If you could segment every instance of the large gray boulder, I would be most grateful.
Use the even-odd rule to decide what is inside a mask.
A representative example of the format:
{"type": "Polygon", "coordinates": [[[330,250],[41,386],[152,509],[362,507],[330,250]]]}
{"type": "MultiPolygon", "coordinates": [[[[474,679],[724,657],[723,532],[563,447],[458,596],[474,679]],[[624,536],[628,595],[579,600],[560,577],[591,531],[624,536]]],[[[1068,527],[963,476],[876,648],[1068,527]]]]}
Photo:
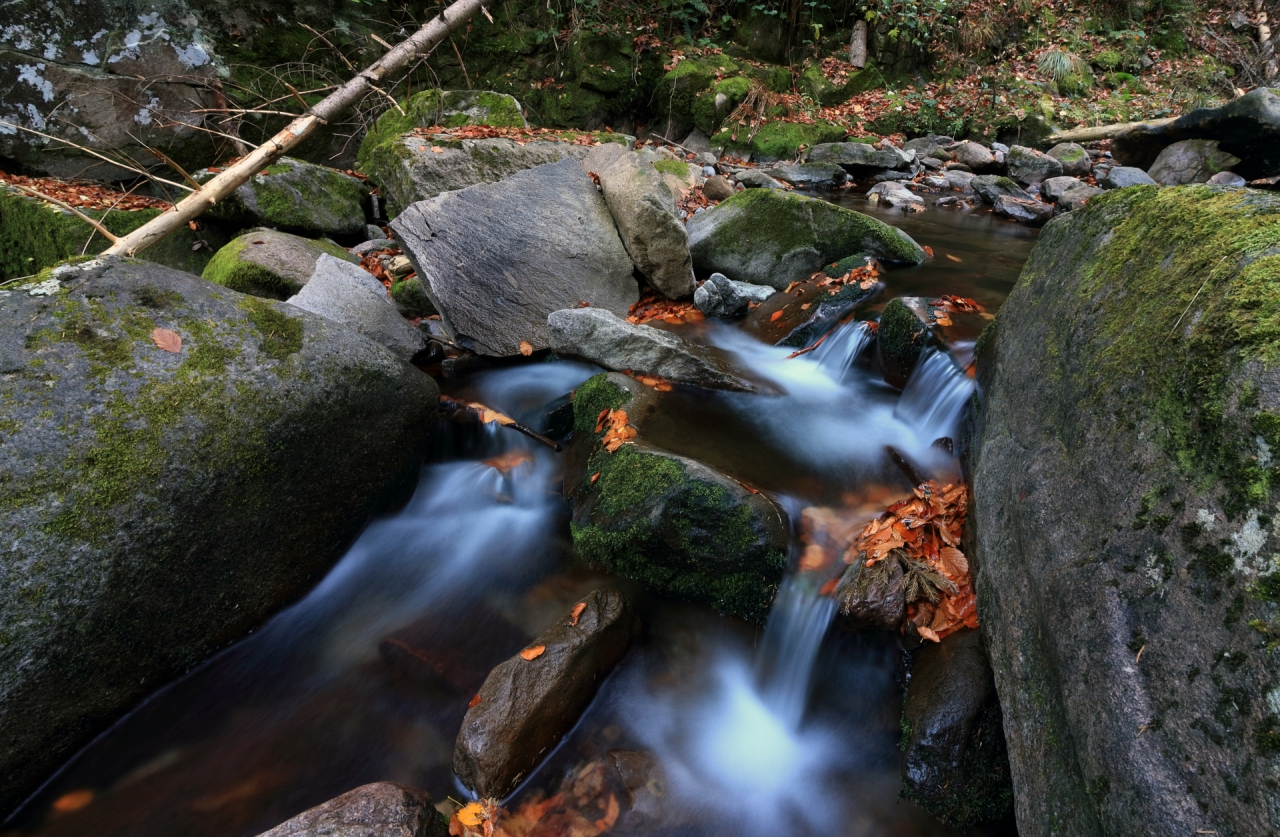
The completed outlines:
{"type": "Polygon", "coordinates": [[[1046,226],[1017,285],[978,348],[978,385],[969,465],[973,501],[968,536],[985,644],[995,673],[1013,776],[1019,832],[1024,835],[1165,835],[1200,831],[1256,837],[1280,832],[1280,788],[1275,781],[1280,745],[1280,662],[1267,639],[1280,623],[1280,540],[1272,521],[1280,491],[1272,466],[1280,441],[1280,341],[1263,312],[1280,272],[1280,195],[1188,185],[1111,191],[1046,226]]]}
{"type": "Polygon", "coordinates": [[[624,316],[639,297],[632,264],[603,198],[577,162],[566,160],[517,173],[502,182],[481,184],[413,204],[391,223],[454,342],[485,355],[506,356],[521,354],[521,342],[537,350],[549,346],[548,314],[583,304],[624,316]]]}
{"type": "Polygon", "coordinates": [[[356,264],[360,260],[338,245],[322,240],[313,240],[269,229],[258,229],[249,231],[230,241],[216,252],[201,275],[203,279],[254,296],[283,300],[299,292],[310,278],[320,257],[326,255],[356,264]]]}
{"type": "Polygon", "coordinates": [[[1023,186],[1041,182],[1049,178],[1061,176],[1064,172],[1063,166],[1057,159],[1036,149],[1016,145],[1011,147],[1007,159],[1007,170],[1009,178],[1023,186]]]}
{"type": "Polygon", "coordinates": [[[676,203],[660,172],[638,155],[624,150],[613,162],[598,173],[602,192],[622,241],[635,266],[654,288],[670,299],[679,299],[690,296],[696,288],[685,226],[676,216],[676,203]]]}
{"type": "Polygon", "coordinates": [[[1076,177],[1082,177],[1088,175],[1092,168],[1092,162],[1087,150],[1076,143],[1059,143],[1051,148],[1046,152],[1048,156],[1058,161],[1062,168],[1062,175],[1076,177]]]}
{"type": "Polygon", "coordinates": [[[1029,200],[1033,198],[1015,182],[1009,178],[995,175],[980,175],[969,181],[970,188],[982,198],[983,202],[989,205],[994,205],[997,199],[1002,196],[1025,200],[1029,200]]]}
{"type": "MultiPolygon", "coordinates": [[[[209,216],[234,228],[262,226],[307,236],[339,236],[349,241],[364,239],[366,223],[364,204],[369,195],[369,187],[357,178],[339,171],[284,156],[252,177],[208,210],[209,216]]],[[[192,176],[197,182],[206,182],[216,175],[204,169],[192,176]]]]}
{"type": "Polygon", "coordinates": [[[893,146],[878,148],[868,143],[850,142],[816,144],[807,154],[806,161],[812,164],[835,164],[854,174],[865,173],[872,169],[904,169],[915,159],[915,152],[906,152],[893,146]]]}
{"type": "Polygon", "coordinates": [[[551,348],[557,353],[584,359],[604,368],[615,371],[629,370],[641,374],[658,376],[672,381],[710,388],[738,391],[756,391],[757,387],[734,373],[730,365],[712,348],[685,340],[679,336],[648,325],[634,325],[608,311],[591,308],[554,311],[548,318],[551,348]]]}
{"type": "Polygon", "coordinates": [[[427,346],[424,335],[405,320],[389,297],[388,289],[360,266],[323,253],[316,263],[312,276],[299,293],[288,300],[288,304],[311,312],[343,325],[386,347],[403,360],[410,361],[427,346]]]}
{"type": "Polygon", "coordinates": [[[1100,187],[1107,190],[1128,188],[1135,186],[1148,186],[1159,185],[1148,174],[1139,168],[1124,166],[1110,168],[1099,180],[1100,187]]]}
{"type": "Polygon", "coordinates": [[[268,615],[308,591],[340,556],[391,489],[413,485],[436,421],[438,391],[431,379],[370,340],[310,313],[219,287],[191,275],[133,259],[104,259],[50,270],[33,286],[0,291],[0,531],[7,533],[0,567],[0,810],[10,810],[83,746],[153,691],[259,626],[268,615]],[[163,351],[152,339],[154,328],[173,330],[182,342],[163,351]]]}
{"type": "Polygon", "coordinates": [[[747,310],[751,302],[762,303],[778,292],[772,287],[751,284],[732,280],[720,273],[714,273],[700,285],[694,295],[694,303],[704,315],[714,317],[734,316],[747,310]]]}
{"type": "Polygon", "coordinates": [[[359,787],[302,813],[258,836],[261,837],[447,837],[448,823],[434,806],[431,796],[419,789],[391,782],[377,782],[359,787]]]}
{"type": "Polygon", "coordinates": [[[1218,141],[1193,139],[1176,142],[1162,150],[1148,171],[1148,176],[1161,186],[1172,186],[1206,182],[1220,172],[1228,171],[1241,162],[1239,158],[1220,150],[1218,141]]]}
{"type": "Polygon", "coordinates": [[[802,281],[827,264],[856,253],[867,252],[887,262],[921,264],[928,256],[910,236],[876,219],[817,199],[768,189],[746,189],[712,209],[696,214],[688,221],[689,243],[695,267],[710,272],[721,272],[736,280],[782,289],[794,281],[802,281]]]}
{"type": "Polygon", "coordinates": [[[601,684],[642,629],[635,608],[621,591],[609,589],[592,592],[524,650],[496,667],[486,679],[463,720],[455,746],[453,768],[460,780],[482,797],[504,798],[548,755],[577,722],[601,684]]]}

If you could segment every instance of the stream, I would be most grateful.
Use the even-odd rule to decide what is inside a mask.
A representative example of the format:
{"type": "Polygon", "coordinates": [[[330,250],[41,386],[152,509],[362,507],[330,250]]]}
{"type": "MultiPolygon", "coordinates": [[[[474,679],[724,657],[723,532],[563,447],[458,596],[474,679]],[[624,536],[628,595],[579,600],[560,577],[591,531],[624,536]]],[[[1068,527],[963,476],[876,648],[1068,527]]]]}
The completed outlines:
{"type": "MultiPolygon", "coordinates": [[[[451,771],[454,740],[469,700],[491,668],[520,649],[589,591],[609,584],[625,591],[639,606],[647,631],[609,678],[574,731],[503,805],[513,811],[557,792],[587,809],[612,795],[625,800],[611,834],[770,835],[782,834],[958,835],[909,802],[899,800],[900,644],[895,636],[832,629],[835,603],[802,573],[786,579],[765,628],[644,592],[637,584],[583,566],[571,556],[567,506],[559,494],[564,457],[497,427],[443,426],[412,500],[374,520],[315,590],[252,635],[159,692],[83,750],[8,822],[2,835],[102,837],[251,837],[360,784],[386,779],[424,788],[438,802],[469,798],[451,771]],[[425,653],[449,670],[447,685],[414,677],[412,656],[425,653]],[[482,460],[516,449],[528,449],[534,465],[504,474],[482,460]]],[[[645,431],[649,442],[706,463],[776,496],[796,520],[806,506],[838,506],[866,522],[912,487],[884,450],[892,445],[922,474],[955,480],[958,464],[938,439],[956,435],[973,383],[946,354],[926,355],[902,394],[882,382],[872,363],[873,330],[854,320],[805,357],[785,359],[793,351],[757,343],[727,323],[688,326],[788,394],[776,397],[675,388],[645,431]]],[[[962,295],[993,314],[1012,287],[1037,233],[975,210],[935,209],[909,214],[877,207],[851,191],[818,195],[898,225],[936,255],[923,266],[884,272],[885,292],[858,316],[871,320],[893,296],[962,295]]],[[[492,370],[440,383],[449,395],[479,400],[541,430],[551,405],[600,370],[563,360],[492,370]]],[[[975,333],[955,344],[957,357],[971,348],[975,333]]]]}

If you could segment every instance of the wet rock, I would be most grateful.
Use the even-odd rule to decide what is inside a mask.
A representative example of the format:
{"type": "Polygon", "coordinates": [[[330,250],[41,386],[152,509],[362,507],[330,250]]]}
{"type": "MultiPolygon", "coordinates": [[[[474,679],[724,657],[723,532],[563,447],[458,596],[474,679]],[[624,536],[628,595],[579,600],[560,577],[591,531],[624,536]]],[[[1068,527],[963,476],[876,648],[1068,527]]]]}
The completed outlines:
{"type": "Polygon", "coordinates": [[[900,561],[891,558],[869,569],[859,562],[847,570],[836,595],[841,604],[841,612],[844,624],[855,629],[897,631],[901,626],[905,613],[906,603],[902,565],[900,561]]]}
{"type": "MultiPolygon", "coordinates": [[[[955,144],[954,138],[932,134],[925,137],[915,138],[904,143],[903,152],[915,152],[917,159],[925,158],[936,150],[947,148],[955,144]]],[[[952,159],[953,155],[949,151],[947,159],[952,159]]]]}
{"type": "Polygon", "coordinates": [[[1063,176],[1046,179],[1041,185],[1040,193],[1045,200],[1056,203],[1060,197],[1071,190],[1085,186],[1083,182],[1074,177],[1063,176]]]}
{"type": "Polygon", "coordinates": [[[970,141],[963,141],[946,147],[947,151],[951,154],[955,162],[965,166],[973,172],[978,173],[991,171],[997,168],[997,161],[990,150],[978,143],[970,141]]]}
{"type": "Polygon", "coordinates": [[[719,273],[713,273],[698,289],[694,295],[695,304],[704,315],[714,317],[724,317],[736,315],[746,311],[750,302],[763,302],[777,292],[775,288],[734,281],[719,273]]]}
{"type": "Polygon", "coordinates": [[[1029,226],[1042,226],[1053,218],[1054,205],[1034,200],[1022,200],[1006,196],[999,196],[996,200],[993,210],[997,216],[1004,217],[1029,226]]]}
{"type": "Polygon", "coordinates": [[[1211,177],[1240,163],[1240,159],[1221,150],[1216,140],[1184,140],[1174,143],[1162,150],[1148,171],[1148,175],[1157,183],[1164,186],[1172,186],[1207,182],[1211,177]]]}
{"type": "Polygon", "coordinates": [[[1244,178],[1230,171],[1221,171],[1209,178],[1208,183],[1215,185],[1221,185],[1233,187],[1244,187],[1249,183],[1244,178]]]}
{"type": "Polygon", "coordinates": [[[776,180],[759,169],[744,169],[735,175],[736,181],[747,189],[756,188],[785,189],[782,183],[776,180]]]}
{"type": "Polygon", "coordinates": [[[559,354],[581,358],[613,371],[630,370],[640,374],[655,375],[672,381],[710,388],[737,391],[758,391],[757,387],[735,373],[725,359],[710,347],[684,340],[676,335],[648,325],[634,325],[608,311],[591,308],[554,311],[547,320],[551,348],[559,354]]]}
{"type": "MultiPolygon", "coordinates": [[[[766,343],[801,348],[811,345],[865,303],[871,300],[881,289],[879,283],[864,289],[857,282],[843,286],[834,294],[810,280],[796,284],[787,294],[775,294],[749,313],[742,324],[743,331],[766,343]]],[[[845,264],[855,259],[841,260],[845,264]]],[[[834,271],[828,267],[828,275],[834,271]]],[[[847,268],[835,274],[846,272],[847,268]]]]}
{"type": "Polygon", "coordinates": [[[425,339],[420,331],[409,324],[399,313],[388,297],[388,289],[357,265],[323,254],[317,261],[313,274],[299,293],[288,300],[288,304],[343,325],[386,347],[405,361],[410,361],[425,348],[425,339]]]}
{"type": "Polygon", "coordinates": [[[1060,143],[1050,148],[1047,154],[1048,156],[1058,161],[1062,169],[1062,175],[1076,177],[1083,177],[1090,173],[1092,166],[1092,162],[1087,150],[1075,143],[1060,143]]]}
{"type": "Polygon", "coordinates": [[[1099,180],[1100,186],[1104,189],[1117,189],[1135,186],[1152,186],[1159,185],[1146,172],[1137,168],[1122,166],[1110,168],[1099,180]]]}
{"type": "Polygon", "coordinates": [[[972,186],[972,182],[976,176],[971,172],[954,169],[948,169],[944,175],[947,184],[952,190],[969,193],[973,191],[972,186]]]}
{"type": "Polygon", "coordinates": [[[202,279],[254,296],[284,300],[300,291],[310,278],[320,257],[324,255],[358,264],[358,259],[337,245],[326,241],[316,241],[273,230],[259,229],[250,231],[232,240],[216,253],[204,270],[202,279]]]}
{"type": "Polygon", "coordinates": [[[449,834],[447,820],[436,809],[430,795],[419,789],[391,782],[377,782],[360,787],[304,812],[258,837],[445,837],[449,834]]]}
{"type": "Polygon", "coordinates": [[[914,204],[923,206],[924,202],[923,198],[913,192],[899,182],[889,181],[874,185],[867,193],[869,199],[873,199],[894,207],[902,207],[914,204]]]}
{"type": "Polygon", "coordinates": [[[432,380],[360,334],[284,304],[242,295],[187,274],[142,261],[111,258],[50,271],[58,291],[49,297],[19,289],[0,293],[0,422],[6,437],[0,449],[0,530],[9,533],[0,567],[0,622],[7,638],[0,651],[0,734],[0,809],[13,807],[84,745],[156,689],[259,626],[267,616],[306,592],[322,577],[393,489],[411,485],[428,450],[439,396],[432,380]],[[183,339],[179,352],[162,351],[151,339],[153,328],[171,329],[183,339]]]}
{"type": "MultiPolygon", "coordinates": [[[[336,236],[348,241],[364,237],[366,224],[364,205],[370,189],[359,179],[335,170],[285,156],[251,178],[208,210],[209,217],[237,227],[263,226],[307,236],[336,236]]],[[[191,176],[199,182],[205,182],[215,175],[205,169],[191,176]]]]}
{"type": "Polygon", "coordinates": [[[1005,196],[1025,200],[1031,199],[1030,195],[1011,179],[995,175],[979,175],[970,181],[971,188],[982,198],[983,202],[989,205],[994,205],[998,197],[1005,196]]]}
{"type": "Polygon", "coordinates": [[[676,202],[657,169],[634,153],[625,152],[598,173],[602,192],[621,239],[635,266],[654,288],[671,299],[686,298],[694,292],[695,284],[685,225],[676,217],[676,202]]]}
{"type": "Polygon", "coordinates": [[[1280,241],[1280,194],[1188,186],[1114,192],[1049,224],[978,353],[978,393],[970,445],[972,549],[982,630],[1000,695],[1021,833],[1165,835],[1195,827],[1257,837],[1280,830],[1280,792],[1257,767],[1275,760],[1280,715],[1265,698],[1280,680],[1273,657],[1259,652],[1258,628],[1275,620],[1274,586],[1280,539],[1264,518],[1280,499],[1280,488],[1268,469],[1279,443],[1274,416],[1280,415],[1280,371],[1268,360],[1280,343],[1257,316],[1258,289],[1277,281],[1275,242],[1280,241]],[[1214,264],[1212,290],[1197,294],[1214,264]],[[1175,438],[1167,432],[1171,420],[1188,435],[1175,438]]]}
{"type": "Polygon", "coordinates": [[[931,321],[926,300],[919,298],[910,297],[892,299],[882,312],[877,333],[877,343],[880,361],[885,381],[899,389],[904,388],[922,353],[934,342],[930,331],[931,321]]]}
{"type": "Polygon", "coordinates": [[[638,298],[632,263],[617,233],[606,203],[577,163],[567,160],[514,174],[503,182],[473,186],[412,205],[391,224],[455,343],[483,354],[499,356],[519,355],[521,340],[538,349],[548,347],[547,315],[586,302],[592,307],[624,315],[638,298]]]}
{"type": "Polygon", "coordinates": [[[628,810],[627,823],[670,819],[671,809],[668,798],[667,779],[661,763],[647,752],[614,750],[608,754],[627,794],[628,810]]]}
{"type": "Polygon", "coordinates": [[[1059,196],[1057,202],[1057,206],[1064,211],[1073,211],[1081,208],[1091,199],[1103,193],[1102,189],[1086,185],[1081,185],[1059,196]]]}
{"type": "Polygon", "coordinates": [[[576,553],[591,563],[640,582],[662,594],[708,604],[720,611],[763,623],[785,567],[789,534],[786,513],[766,495],[743,486],[739,481],[693,460],[664,451],[646,442],[646,424],[657,413],[659,393],[626,375],[611,373],[592,378],[577,388],[574,400],[575,429],[566,464],[565,491],[573,510],[571,530],[576,553]],[[632,441],[609,453],[596,429],[601,410],[622,409],[639,435],[632,441]]]}
{"type": "Polygon", "coordinates": [[[545,649],[532,660],[518,654],[494,669],[478,692],[479,701],[468,709],[456,742],[453,767],[460,780],[482,797],[504,798],[545,757],[574,725],[602,682],[641,631],[640,620],[629,600],[618,590],[599,590],[583,599],[584,608],[575,616],[569,612],[528,647],[545,649]]]}
{"type": "Polygon", "coordinates": [[[766,175],[797,187],[813,187],[837,185],[844,182],[848,176],[841,166],[830,163],[784,163],[774,165],[765,171],[766,175]]]}
{"type": "Polygon", "coordinates": [[[838,165],[853,175],[863,174],[872,169],[904,169],[915,159],[915,153],[906,152],[891,145],[880,148],[867,143],[850,142],[816,144],[806,156],[807,162],[838,165]]]}
{"type": "Polygon", "coordinates": [[[919,264],[928,257],[910,236],[878,220],[817,199],[766,189],[746,189],[709,211],[695,215],[687,224],[695,267],[708,272],[721,272],[737,280],[783,289],[793,281],[801,281],[825,265],[856,252],[869,252],[888,262],[919,264]]]}
{"type": "Polygon", "coordinates": [[[718,201],[722,201],[726,200],[734,195],[736,191],[732,183],[724,176],[717,175],[713,177],[708,178],[703,185],[703,193],[709,200],[718,201]]]}
{"type": "Polygon", "coordinates": [[[1041,182],[1048,178],[1060,176],[1064,173],[1062,165],[1057,159],[1035,149],[1015,145],[1010,150],[1007,160],[1008,177],[1023,186],[1041,182]]]}
{"type": "Polygon", "coordinates": [[[940,643],[925,642],[913,655],[902,720],[904,735],[903,793],[951,827],[965,829],[1013,820],[1013,793],[999,705],[993,675],[977,631],[963,630],[945,637],[940,643]]]}

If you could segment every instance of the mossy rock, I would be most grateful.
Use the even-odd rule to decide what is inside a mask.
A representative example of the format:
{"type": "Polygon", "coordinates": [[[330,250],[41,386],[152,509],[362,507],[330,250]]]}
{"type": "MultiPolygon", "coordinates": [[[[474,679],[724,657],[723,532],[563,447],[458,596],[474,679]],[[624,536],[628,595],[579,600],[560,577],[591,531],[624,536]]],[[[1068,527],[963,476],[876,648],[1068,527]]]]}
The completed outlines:
{"type": "Polygon", "coordinates": [[[910,236],[874,218],[818,199],[773,189],[747,189],[739,192],[712,209],[695,215],[687,224],[690,252],[698,271],[725,273],[729,278],[782,289],[794,281],[803,281],[822,267],[852,254],[871,253],[883,261],[911,264],[921,264],[928,256],[910,236]]]}
{"type": "Polygon", "coordinates": [[[799,79],[799,88],[818,104],[829,107],[841,104],[858,94],[884,86],[885,82],[879,71],[871,67],[852,73],[844,84],[838,85],[828,80],[819,65],[813,64],[804,70],[799,79]]]}
{"type": "MultiPolygon", "coordinates": [[[[0,185],[0,281],[31,275],[66,259],[84,254],[95,255],[110,246],[109,242],[86,223],[72,213],[34,198],[17,194],[0,185]]],[[[196,232],[184,226],[141,254],[149,261],[191,272],[201,271],[217,249],[226,242],[227,236],[220,225],[202,219],[196,232]]],[[[119,237],[129,233],[161,214],[159,209],[105,212],[98,210],[82,210],[119,237]]]]}
{"type": "Polygon", "coordinates": [[[209,262],[202,274],[203,279],[245,294],[284,301],[300,291],[310,277],[320,256],[326,254],[352,262],[359,262],[348,251],[330,241],[312,240],[272,230],[259,229],[250,231],[234,239],[219,250],[209,262]]]}
{"type": "Polygon", "coordinates": [[[905,299],[896,297],[886,305],[881,315],[877,332],[877,343],[880,362],[886,382],[899,388],[904,388],[921,355],[933,343],[927,320],[927,309],[918,298],[905,299]]]}
{"type": "MultiPolygon", "coordinates": [[[[241,229],[252,226],[269,227],[300,235],[331,236],[354,242],[364,238],[366,222],[365,203],[369,194],[369,188],[359,179],[333,169],[285,157],[254,176],[209,210],[209,216],[241,229]]],[[[198,182],[205,182],[215,175],[206,170],[193,175],[198,182]]]]}
{"type": "MultiPolygon", "coordinates": [[[[686,58],[661,77],[655,89],[656,104],[659,115],[672,123],[673,131],[680,134],[695,126],[707,133],[714,131],[715,113],[713,87],[737,74],[739,69],[737,64],[724,55],[717,55],[704,58],[686,58]]],[[[726,89],[726,96],[730,91],[739,92],[740,82],[726,89]]],[[[740,96],[745,97],[747,91],[743,90],[740,96]]]]}
{"type": "Polygon", "coordinates": [[[657,393],[625,375],[607,372],[582,384],[574,395],[574,432],[566,469],[565,490],[574,508],[571,529],[576,553],[593,564],[641,582],[659,593],[711,605],[721,612],[763,623],[787,563],[788,535],[785,512],[765,495],[751,492],[735,480],[693,460],[645,445],[644,421],[657,407],[657,393]],[[601,410],[623,408],[638,433],[635,441],[609,453],[595,429],[601,410]]]}
{"type": "Polygon", "coordinates": [[[750,151],[757,160],[793,159],[800,151],[820,144],[843,141],[847,132],[843,126],[822,121],[811,123],[796,123],[774,120],[763,124],[752,137],[745,126],[730,125],[711,138],[712,145],[736,152],[750,151]]]}
{"type": "Polygon", "coordinates": [[[716,82],[710,88],[694,95],[688,118],[692,119],[693,126],[709,135],[714,134],[723,120],[745,99],[752,89],[752,80],[745,76],[733,76],[716,82]],[[721,96],[725,97],[721,107],[717,108],[716,101],[721,96]]]}
{"type": "Polygon", "coordinates": [[[158,688],[244,636],[319,581],[380,505],[411,487],[429,446],[439,394],[432,380],[371,341],[322,318],[275,302],[244,296],[181,272],[139,260],[109,258],[46,270],[39,287],[0,291],[0,530],[11,534],[0,561],[0,736],[0,808],[11,810],[83,746],[158,688]],[[183,341],[177,353],[159,349],[151,337],[155,328],[172,329],[183,341]]]}
{"type": "Polygon", "coordinates": [[[1280,686],[1275,637],[1280,635],[1280,536],[1273,521],[1280,498],[1280,305],[1280,194],[1197,185],[1163,189],[1141,186],[1107,192],[1045,226],[1019,281],[980,344],[970,463],[972,501],[969,528],[983,638],[996,675],[1022,833],[1165,834],[1201,821],[1224,833],[1263,835],[1280,830],[1280,794],[1265,769],[1280,752],[1280,713],[1269,698],[1280,686]]]}

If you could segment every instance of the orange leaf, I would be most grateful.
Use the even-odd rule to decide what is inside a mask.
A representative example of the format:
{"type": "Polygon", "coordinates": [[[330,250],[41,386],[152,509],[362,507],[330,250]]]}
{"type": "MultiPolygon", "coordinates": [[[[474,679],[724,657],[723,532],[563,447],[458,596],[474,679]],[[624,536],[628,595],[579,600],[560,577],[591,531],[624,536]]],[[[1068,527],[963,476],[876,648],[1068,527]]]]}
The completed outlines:
{"type": "Polygon", "coordinates": [[[580,602],[574,606],[571,612],[571,618],[569,624],[571,626],[575,626],[579,623],[579,618],[586,608],[586,602],[580,602]]]}
{"type": "Polygon", "coordinates": [[[83,789],[66,793],[55,800],[52,806],[53,810],[62,813],[72,812],[85,807],[93,801],[95,795],[93,790],[83,789]]]}
{"type": "Polygon", "coordinates": [[[951,254],[946,254],[946,258],[951,261],[958,263],[960,263],[963,261],[960,258],[951,254]]]}
{"type": "Polygon", "coordinates": [[[594,484],[598,480],[600,476],[600,472],[596,472],[590,479],[590,484],[594,484]]]}
{"type": "Polygon", "coordinates": [[[493,468],[504,474],[509,474],[522,465],[534,463],[533,453],[523,449],[516,449],[482,461],[482,464],[493,468]]]}
{"type": "Polygon", "coordinates": [[[925,245],[922,248],[928,256],[932,257],[935,254],[930,246],[925,245]]]}
{"type": "Polygon", "coordinates": [[[542,655],[545,651],[545,646],[540,645],[522,650],[519,655],[522,658],[527,661],[531,661],[542,655]]]}
{"type": "Polygon", "coordinates": [[[917,626],[917,629],[922,638],[935,642],[940,642],[941,638],[934,630],[926,626],[917,626]]]}
{"type": "Polygon", "coordinates": [[[469,708],[473,708],[481,703],[482,701],[481,695],[478,692],[470,701],[468,705],[469,708]]]}
{"type": "Polygon", "coordinates": [[[779,318],[783,316],[783,312],[784,311],[780,310],[773,313],[770,318],[770,322],[776,322],[779,318]]]}
{"type": "Polygon", "coordinates": [[[158,348],[171,353],[180,353],[182,346],[182,338],[175,332],[171,330],[162,328],[154,328],[151,334],[151,338],[153,342],[158,348]]]}
{"type": "Polygon", "coordinates": [[[831,578],[819,590],[819,596],[829,596],[833,594],[837,588],[839,582],[838,578],[831,578]]]}
{"type": "Polygon", "coordinates": [[[969,568],[966,557],[960,550],[950,546],[939,549],[939,561],[945,575],[955,580],[968,576],[969,568]]]}
{"type": "Polygon", "coordinates": [[[515,423],[513,419],[478,402],[470,402],[467,406],[478,412],[480,415],[482,422],[486,424],[496,422],[501,425],[510,425],[515,423]]]}
{"type": "Polygon", "coordinates": [[[527,341],[523,340],[519,342],[519,350],[521,355],[528,357],[533,353],[533,346],[527,341]]]}
{"type": "Polygon", "coordinates": [[[434,153],[443,153],[444,148],[437,146],[432,146],[430,150],[434,153]]]}

